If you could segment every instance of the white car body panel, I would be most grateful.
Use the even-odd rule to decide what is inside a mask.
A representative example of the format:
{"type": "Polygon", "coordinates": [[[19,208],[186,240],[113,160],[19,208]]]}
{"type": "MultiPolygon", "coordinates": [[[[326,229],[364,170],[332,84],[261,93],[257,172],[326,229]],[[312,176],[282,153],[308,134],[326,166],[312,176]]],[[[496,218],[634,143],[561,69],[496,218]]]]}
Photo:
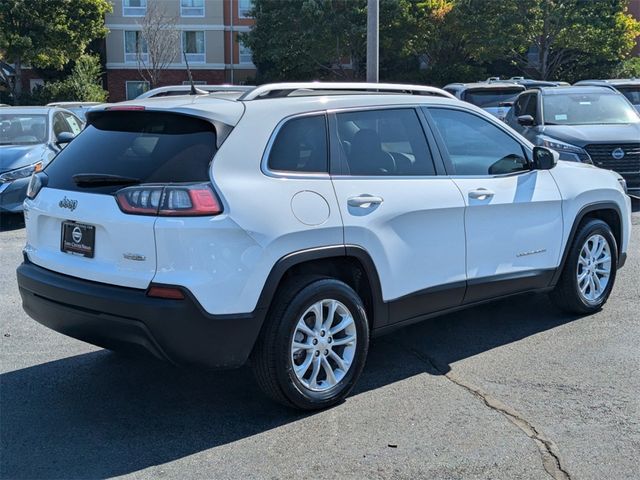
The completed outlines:
{"type": "Polygon", "coordinates": [[[427,177],[363,178],[343,176],[333,178],[344,223],[345,244],[361,246],[369,253],[376,266],[381,283],[383,300],[388,301],[431,287],[465,281],[465,261],[464,200],[454,183],[447,177],[427,177]],[[348,198],[364,195],[380,196],[384,201],[377,206],[362,207],[348,206],[348,198]]]}
{"type": "Polygon", "coordinates": [[[519,174],[494,177],[454,177],[453,180],[461,190],[467,206],[465,213],[467,268],[466,272],[469,280],[512,273],[556,268],[559,264],[561,255],[561,235],[563,224],[560,193],[549,171],[530,171],[519,174]],[[494,194],[484,199],[472,198],[469,193],[483,188],[494,194]]]}
{"type": "Polygon", "coordinates": [[[559,161],[557,166],[550,171],[557,184],[563,200],[563,216],[565,227],[563,231],[562,243],[563,247],[567,244],[572,224],[579,212],[586,206],[599,203],[615,203],[621,213],[622,241],[618,248],[620,254],[627,253],[631,234],[631,200],[623,191],[618,180],[619,175],[612,171],[595,167],[591,165],[573,162],[559,161]]]}
{"type": "Polygon", "coordinates": [[[36,198],[25,202],[25,219],[27,234],[27,243],[25,250],[32,262],[47,269],[68,275],[98,282],[133,288],[147,288],[156,271],[156,252],[153,227],[156,217],[123,214],[113,196],[61,190],[44,187],[36,198]],[[95,226],[95,258],[89,258],[61,251],[61,225],[65,219],[95,226]],[[75,209],[63,208],[58,204],[65,198],[77,201],[75,209]],[[124,257],[125,253],[143,256],[144,260],[130,260],[124,257]]]}

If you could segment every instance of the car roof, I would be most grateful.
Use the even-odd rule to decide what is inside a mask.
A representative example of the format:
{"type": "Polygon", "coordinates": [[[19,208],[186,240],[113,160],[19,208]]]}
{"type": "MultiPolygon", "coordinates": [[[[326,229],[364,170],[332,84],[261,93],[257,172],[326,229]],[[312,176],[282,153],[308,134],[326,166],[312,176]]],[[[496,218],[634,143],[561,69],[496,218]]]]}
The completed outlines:
{"type": "Polygon", "coordinates": [[[460,90],[471,89],[519,89],[523,90],[526,88],[524,86],[518,83],[507,81],[492,81],[490,82],[483,82],[461,83],[452,83],[445,86],[444,89],[451,88],[460,90]]]}
{"type": "Polygon", "coordinates": [[[227,93],[216,95],[184,95],[144,98],[139,98],[121,103],[97,105],[88,112],[89,120],[98,112],[113,110],[134,110],[141,108],[150,111],[170,111],[199,117],[233,126],[237,124],[247,108],[256,109],[262,108],[253,105],[262,105],[271,110],[277,109],[278,114],[286,115],[338,108],[420,104],[445,100],[449,103],[462,104],[459,100],[443,90],[433,87],[418,85],[343,83],[330,83],[315,82],[311,83],[285,83],[264,85],[242,95],[227,93]],[[273,96],[268,93],[278,94],[273,96]]]}
{"type": "Polygon", "coordinates": [[[32,114],[32,115],[39,114],[48,114],[54,111],[59,111],[64,110],[56,107],[38,106],[7,106],[2,109],[3,114],[9,113],[13,113],[32,114]]]}
{"type": "Polygon", "coordinates": [[[640,85],[640,79],[636,78],[631,78],[627,79],[603,79],[595,80],[597,79],[581,80],[573,85],[602,85],[623,86],[640,85]]]}
{"type": "Polygon", "coordinates": [[[423,95],[362,93],[344,93],[337,95],[333,94],[323,95],[279,97],[243,101],[238,99],[230,99],[207,95],[192,95],[161,97],[138,99],[112,104],[103,105],[95,107],[88,113],[89,118],[97,112],[112,110],[125,110],[143,106],[148,111],[170,111],[222,122],[228,125],[236,125],[246,110],[272,110],[277,109],[283,118],[293,114],[336,109],[383,106],[428,104],[435,105],[462,105],[466,108],[477,109],[472,105],[454,98],[423,95]]]}
{"type": "Polygon", "coordinates": [[[571,86],[543,87],[536,89],[546,96],[549,95],[578,94],[590,94],[597,93],[604,94],[619,94],[618,92],[606,86],[586,85],[575,85],[571,86]]]}

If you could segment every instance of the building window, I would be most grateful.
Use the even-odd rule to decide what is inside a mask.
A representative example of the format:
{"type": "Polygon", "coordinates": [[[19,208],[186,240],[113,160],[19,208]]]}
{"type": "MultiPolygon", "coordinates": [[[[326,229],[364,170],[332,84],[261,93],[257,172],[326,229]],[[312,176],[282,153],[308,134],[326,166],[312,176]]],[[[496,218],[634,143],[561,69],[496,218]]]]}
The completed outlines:
{"type": "Polygon", "coordinates": [[[251,0],[238,0],[238,17],[241,18],[248,18],[251,11],[253,7],[252,3],[254,2],[251,0]]]}
{"type": "Polygon", "coordinates": [[[125,31],[125,63],[136,63],[139,59],[143,62],[148,62],[148,48],[147,43],[140,31],[125,31]]]}
{"type": "Polygon", "coordinates": [[[204,17],[205,11],[204,0],[180,0],[181,12],[181,17],[204,17]]]}
{"type": "Polygon", "coordinates": [[[205,63],[205,31],[184,31],[182,37],[182,48],[185,53],[189,63],[205,63]]]}
{"type": "Polygon", "coordinates": [[[149,82],[145,81],[125,81],[126,89],[126,99],[131,100],[136,98],[143,93],[149,90],[149,82]]]}
{"type": "Polygon", "coordinates": [[[252,64],[252,52],[250,48],[246,46],[241,42],[239,44],[239,64],[252,64]]]}
{"type": "Polygon", "coordinates": [[[123,16],[143,16],[146,14],[147,0],[123,0],[123,16]]]}

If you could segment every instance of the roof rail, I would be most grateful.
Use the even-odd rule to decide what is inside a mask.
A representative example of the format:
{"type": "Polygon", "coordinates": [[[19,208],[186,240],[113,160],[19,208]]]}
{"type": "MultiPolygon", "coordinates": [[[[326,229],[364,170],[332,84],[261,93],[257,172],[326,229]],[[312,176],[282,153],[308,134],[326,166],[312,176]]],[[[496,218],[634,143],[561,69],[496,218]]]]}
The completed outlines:
{"type": "Polygon", "coordinates": [[[267,84],[259,86],[254,89],[243,94],[238,100],[253,100],[267,98],[287,97],[294,93],[298,96],[305,96],[304,93],[309,92],[309,96],[321,94],[324,95],[338,94],[342,92],[385,93],[400,93],[416,95],[428,95],[456,99],[453,95],[441,89],[429,86],[382,83],[346,82],[299,82],[295,83],[279,83],[267,84]]]}

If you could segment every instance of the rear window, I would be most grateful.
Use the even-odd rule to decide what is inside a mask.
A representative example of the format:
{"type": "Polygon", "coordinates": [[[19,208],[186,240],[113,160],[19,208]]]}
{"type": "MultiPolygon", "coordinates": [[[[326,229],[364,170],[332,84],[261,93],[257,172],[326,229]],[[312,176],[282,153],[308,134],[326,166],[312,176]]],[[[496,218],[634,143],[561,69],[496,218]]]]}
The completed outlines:
{"type": "Polygon", "coordinates": [[[520,89],[510,89],[467,90],[465,93],[464,100],[481,108],[489,108],[503,106],[513,103],[520,92],[524,90],[520,89]]]}
{"type": "Polygon", "coordinates": [[[172,183],[209,181],[209,166],[216,152],[216,135],[213,125],[203,120],[188,116],[168,113],[125,111],[100,113],[76,138],[63,149],[45,170],[49,178],[48,187],[67,190],[89,191],[93,193],[112,193],[123,186],[77,186],[72,177],[79,174],[114,175],[137,179],[142,183],[172,183]]]}

